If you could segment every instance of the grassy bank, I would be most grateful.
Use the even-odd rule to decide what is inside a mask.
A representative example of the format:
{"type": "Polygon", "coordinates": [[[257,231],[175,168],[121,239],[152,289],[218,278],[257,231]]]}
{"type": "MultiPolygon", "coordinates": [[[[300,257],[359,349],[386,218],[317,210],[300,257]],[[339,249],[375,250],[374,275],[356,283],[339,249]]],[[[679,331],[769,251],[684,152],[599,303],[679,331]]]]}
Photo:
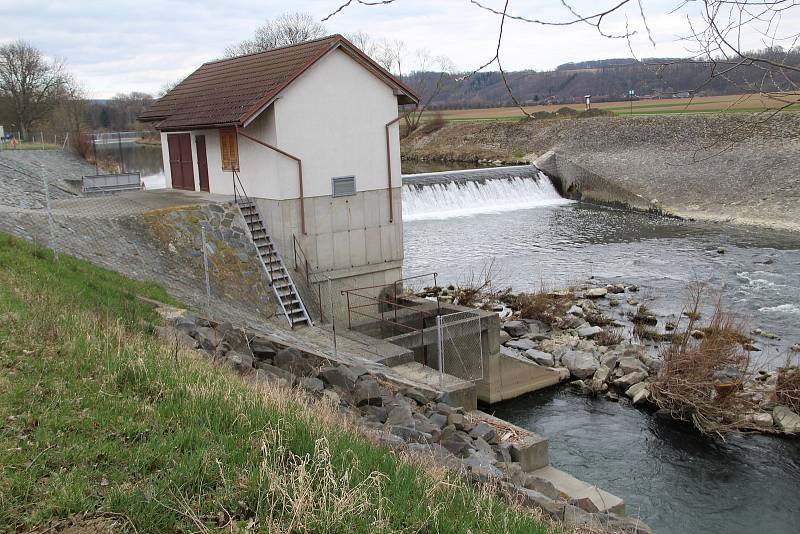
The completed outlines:
{"type": "Polygon", "coordinates": [[[52,526],[59,519],[78,516],[106,530],[112,523],[132,532],[203,532],[235,526],[270,532],[546,532],[541,522],[489,494],[482,493],[449,475],[427,472],[372,444],[343,422],[331,406],[312,403],[295,391],[259,388],[189,352],[176,354],[150,332],[159,317],[135,295],[168,300],[161,287],[136,282],[64,255],[56,265],[48,251],[0,233],[0,532],[52,526]]]}

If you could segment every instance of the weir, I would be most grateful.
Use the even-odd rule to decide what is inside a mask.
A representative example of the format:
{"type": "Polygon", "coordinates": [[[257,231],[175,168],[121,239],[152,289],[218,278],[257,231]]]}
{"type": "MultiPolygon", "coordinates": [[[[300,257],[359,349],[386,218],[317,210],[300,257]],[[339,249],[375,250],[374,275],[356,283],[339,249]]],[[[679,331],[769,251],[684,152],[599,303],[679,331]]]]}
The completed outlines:
{"type": "Polygon", "coordinates": [[[550,179],[535,166],[526,165],[403,175],[403,186],[402,195],[404,220],[441,219],[485,213],[493,213],[538,207],[567,204],[571,201],[560,196],[550,179]]]}

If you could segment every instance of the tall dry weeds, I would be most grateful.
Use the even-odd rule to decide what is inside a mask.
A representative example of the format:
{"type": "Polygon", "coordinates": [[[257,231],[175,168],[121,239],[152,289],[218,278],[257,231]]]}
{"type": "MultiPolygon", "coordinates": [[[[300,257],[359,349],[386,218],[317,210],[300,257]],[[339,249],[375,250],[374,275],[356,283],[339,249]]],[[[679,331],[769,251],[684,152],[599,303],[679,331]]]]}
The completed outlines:
{"type": "Polygon", "coordinates": [[[750,397],[737,394],[752,374],[750,353],[744,347],[746,325],[742,320],[724,309],[721,299],[716,298],[713,314],[707,326],[701,329],[698,323],[701,309],[707,297],[706,286],[697,283],[692,286],[684,315],[688,319],[685,328],[680,328],[673,333],[672,342],[662,351],[663,367],[650,387],[654,400],[660,408],[668,410],[675,418],[692,422],[702,432],[723,432],[747,426],[747,414],[756,409],[756,404],[750,397]]]}

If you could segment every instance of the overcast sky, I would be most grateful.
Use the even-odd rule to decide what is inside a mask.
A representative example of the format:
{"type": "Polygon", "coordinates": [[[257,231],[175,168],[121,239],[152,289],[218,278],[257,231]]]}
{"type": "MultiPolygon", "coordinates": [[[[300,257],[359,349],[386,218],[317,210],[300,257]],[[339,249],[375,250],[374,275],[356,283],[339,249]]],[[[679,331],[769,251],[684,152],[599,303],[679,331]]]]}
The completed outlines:
{"type": "MultiPolygon", "coordinates": [[[[92,98],[107,98],[119,92],[141,91],[155,94],[165,84],[188,74],[205,61],[220,57],[226,47],[250,36],[264,20],[291,10],[305,11],[320,20],[345,0],[301,0],[285,1],[263,0],[127,0],[83,1],[13,0],[0,3],[0,43],[24,38],[49,56],[62,58],[92,98]]],[[[377,38],[402,39],[409,51],[425,47],[435,55],[447,55],[460,70],[472,70],[492,57],[496,43],[499,18],[471,4],[469,0],[396,0],[390,5],[370,7],[354,4],[325,24],[331,34],[363,31],[377,38]]],[[[627,41],[602,38],[589,26],[547,27],[508,20],[501,57],[506,70],[549,69],[566,62],[630,56],[627,41]]],[[[678,39],[689,32],[685,13],[669,13],[681,0],[642,0],[655,46],[648,41],[635,1],[627,11],[610,18],[604,29],[608,32],[624,32],[626,13],[632,28],[640,31],[632,40],[637,57],[688,56],[687,45],[678,39]]],[[[564,21],[571,16],[557,0],[511,0],[510,12],[547,21],[564,21]]],[[[572,5],[586,13],[616,4],[618,0],[573,0],[572,5]]],[[[753,47],[764,46],[759,37],[746,35],[746,44],[753,47]]],[[[501,9],[505,0],[484,0],[484,4],[501,9]]],[[[800,20],[784,19],[784,27],[800,27],[800,20]]]]}

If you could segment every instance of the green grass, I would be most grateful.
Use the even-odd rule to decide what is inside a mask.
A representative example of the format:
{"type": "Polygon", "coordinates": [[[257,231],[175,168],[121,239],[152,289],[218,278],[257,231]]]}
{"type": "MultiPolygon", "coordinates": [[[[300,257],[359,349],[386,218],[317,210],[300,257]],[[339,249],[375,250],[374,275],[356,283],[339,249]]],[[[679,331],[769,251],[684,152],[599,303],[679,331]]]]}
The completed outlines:
{"type": "MultiPolygon", "coordinates": [[[[654,104],[650,103],[638,104],[633,104],[633,109],[656,108],[688,107],[720,103],[720,102],[699,101],[688,103],[684,102],[678,103],[666,103],[654,104]]],[[[622,111],[630,109],[630,105],[621,105],[619,106],[603,108],[610,111],[622,111]]]]}
{"type": "Polygon", "coordinates": [[[296,391],[259,388],[193,354],[176,355],[150,332],[159,317],[135,295],[170,301],[162,288],[141,283],[63,255],[57,265],[47,250],[0,233],[0,507],[0,532],[25,530],[82,512],[119,518],[132,532],[207,532],[231,522],[265,532],[546,532],[539,520],[448,474],[435,476],[374,445],[343,423],[334,409],[308,402],[296,391]]]}
{"type": "Polygon", "coordinates": [[[61,145],[46,143],[31,143],[27,142],[19,143],[16,147],[12,148],[10,142],[5,142],[7,143],[0,144],[0,151],[5,150],[44,150],[61,149],[62,147],[61,145]]]}
{"type": "MultiPolygon", "coordinates": [[[[689,114],[708,113],[717,114],[721,113],[725,114],[736,113],[760,113],[764,112],[777,111],[761,107],[743,108],[729,108],[707,109],[671,109],[643,110],[639,111],[634,107],[633,115],[651,115],[674,114],[689,114]]],[[[800,104],[792,104],[780,112],[791,111],[800,111],[800,104]]],[[[631,112],[619,111],[615,111],[615,116],[620,116],[631,115],[631,112]]]]}

